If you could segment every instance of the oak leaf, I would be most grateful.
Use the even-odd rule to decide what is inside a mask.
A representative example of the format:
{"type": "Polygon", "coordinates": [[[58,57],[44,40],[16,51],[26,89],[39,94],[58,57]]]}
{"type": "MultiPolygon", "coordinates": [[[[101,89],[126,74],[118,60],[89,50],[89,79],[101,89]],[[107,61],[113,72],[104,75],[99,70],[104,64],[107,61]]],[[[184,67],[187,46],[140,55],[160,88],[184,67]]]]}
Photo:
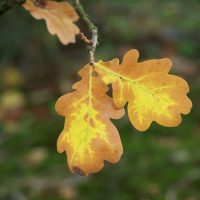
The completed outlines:
{"type": "Polygon", "coordinates": [[[65,2],[58,2],[54,1],[44,0],[37,4],[32,0],[27,0],[23,5],[24,8],[29,11],[32,16],[36,19],[41,20],[39,19],[44,19],[46,22],[48,31],[53,35],[57,35],[62,44],[74,43],[75,41],[75,35],[76,35],[80,32],[79,28],[73,23],[79,18],[75,10],[69,3],[65,2]]]}
{"type": "Polygon", "coordinates": [[[106,85],[101,80],[93,71],[90,65],[86,65],[78,74],[83,78],[73,86],[74,91],[59,98],[56,104],[56,109],[59,114],[66,117],[64,129],[58,139],[57,144],[58,152],[66,151],[67,155],[68,164],[72,172],[82,175],[87,175],[99,171],[103,166],[105,160],[114,163],[118,162],[122,154],[123,150],[119,134],[116,128],[110,120],[110,118],[115,119],[121,118],[124,114],[124,109],[116,109],[113,102],[112,98],[105,93],[108,89],[106,85]]]}
{"type": "Polygon", "coordinates": [[[181,121],[181,114],[188,114],[192,106],[190,99],[185,95],[189,92],[189,88],[187,82],[181,78],[170,74],[168,74],[171,68],[172,63],[169,59],[151,60],[139,63],[137,62],[139,55],[137,50],[130,50],[125,55],[121,64],[119,64],[119,60],[117,59],[107,62],[100,61],[95,64],[95,68],[97,72],[102,78],[105,84],[112,84],[113,92],[113,99],[117,108],[123,108],[128,101],[128,114],[131,122],[135,128],[141,131],[144,131],[148,129],[153,121],[155,121],[161,125],[169,127],[177,126],[181,121]]]}

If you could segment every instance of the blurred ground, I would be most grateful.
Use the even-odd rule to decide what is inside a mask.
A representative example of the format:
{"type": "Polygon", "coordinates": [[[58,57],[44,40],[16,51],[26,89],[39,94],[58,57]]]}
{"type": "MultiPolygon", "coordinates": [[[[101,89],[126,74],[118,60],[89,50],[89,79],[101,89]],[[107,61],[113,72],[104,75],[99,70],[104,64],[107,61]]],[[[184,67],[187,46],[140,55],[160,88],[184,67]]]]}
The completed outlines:
{"type": "MultiPolygon", "coordinates": [[[[71,174],[66,165],[66,156],[56,153],[56,140],[63,127],[64,119],[56,114],[54,110],[54,104],[57,98],[64,93],[69,92],[72,84],[78,80],[77,70],[88,62],[88,55],[84,45],[80,40],[76,45],[62,46],[55,37],[49,35],[43,22],[34,20],[26,11],[19,7],[11,10],[4,15],[0,17],[0,162],[0,200],[64,200],[68,199],[89,200],[170,200],[200,200],[200,194],[200,73],[200,1],[196,0],[186,1],[173,0],[169,1],[145,0],[89,0],[83,1],[86,9],[100,29],[100,45],[97,50],[96,57],[105,60],[116,57],[121,57],[128,49],[137,48],[140,53],[140,61],[146,59],[168,57],[174,62],[173,73],[183,77],[190,83],[191,91],[189,95],[193,102],[194,106],[190,115],[184,116],[182,124],[176,128],[167,128],[154,124],[146,133],[139,133],[132,127],[126,118],[116,124],[120,131],[124,149],[124,154],[120,162],[115,165],[106,164],[102,171],[89,177],[81,177],[71,174]]],[[[86,27],[82,24],[82,30],[86,32],[86,27]]]]}

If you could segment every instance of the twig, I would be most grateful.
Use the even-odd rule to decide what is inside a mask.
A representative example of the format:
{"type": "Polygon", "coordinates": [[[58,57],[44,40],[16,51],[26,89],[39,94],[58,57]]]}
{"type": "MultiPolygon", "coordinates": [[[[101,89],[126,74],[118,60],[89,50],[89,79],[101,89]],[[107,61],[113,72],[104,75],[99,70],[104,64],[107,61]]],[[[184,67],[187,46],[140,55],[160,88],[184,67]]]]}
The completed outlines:
{"type": "Polygon", "coordinates": [[[84,20],[87,25],[90,32],[91,32],[92,36],[92,37],[90,41],[83,33],[79,34],[81,35],[81,39],[87,44],[89,48],[90,60],[90,65],[93,66],[94,66],[95,60],[94,54],[97,46],[98,44],[98,30],[97,28],[89,18],[82,5],[79,0],[74,0],[74,5],[76,9],[80,15],[83,20],[84,20]]]}
{"type": "Polygon", "coordinates": [[[91,40],[90,40],[86,37],[84,33],[81,32],[79,35],[82,41],[83,40],[87,45],[91,46],[89,45],[93,45],[92,44],[91,40]]]}

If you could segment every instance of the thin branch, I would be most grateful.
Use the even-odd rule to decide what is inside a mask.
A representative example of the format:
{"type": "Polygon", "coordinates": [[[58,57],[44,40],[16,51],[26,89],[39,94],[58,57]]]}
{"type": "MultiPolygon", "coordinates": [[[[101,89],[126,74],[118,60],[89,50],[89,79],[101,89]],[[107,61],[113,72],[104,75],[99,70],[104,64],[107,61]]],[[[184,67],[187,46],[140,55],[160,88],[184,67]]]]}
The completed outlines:
{"type": "Polygon", "coordinates": [[[87,25],[90,32],[91,32],[92,36],[91,40],[90,41],[82,32],[81,35],[81,39],[87,44],[89,48],[90,60],[90,65],[93,66],[94,66],[95,60],[94,54],[97,46],[98,44],[98,30],[97,28],[89,18],[87,13],[85,11],[82,5],[79,0],[74,0],[74,5],[77,11],[80,15],[83,20],[84,20],[87,25]],[[91,42],[89,44],[88,40],[89,41],[91,42]]]}
{"type": "Polygon", "coordinates": [[[86,44],[90,46],[91,44],[92,46],[92,44],[91,40],[88,39],[85,35],[85,34],[81,32],[79,35],[81,40],[83,40],[86,44]]]}

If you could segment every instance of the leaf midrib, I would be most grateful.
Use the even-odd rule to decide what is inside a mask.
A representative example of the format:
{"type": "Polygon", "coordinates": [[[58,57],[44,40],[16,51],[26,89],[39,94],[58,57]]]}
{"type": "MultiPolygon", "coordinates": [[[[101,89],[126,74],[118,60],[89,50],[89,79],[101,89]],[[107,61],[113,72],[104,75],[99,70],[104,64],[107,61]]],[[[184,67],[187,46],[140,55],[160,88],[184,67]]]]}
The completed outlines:
{"type": "MultiPolygon", "coordinates": [[[[129,82],[134,85],[135,84],[139,85],[137,86],[149,93],[153,96],[156,96],[158,98],[162,98],[166,101],[168,102],[170,101],[166,98],[162,96],[160,96],[154,92],[154,90],[152,91],[150,90],[146,87],[140,83],[139,83],[137,79],[135,80],[133,80],[125,76],[113,71],[114,70],[109,69],[98,63],[95,63],[95,65],[98,69],[98,67],[107,72],[108,73],[110,73],[115,76],[129,82]]],[[[170,86],[173,87],[177,87],[175,86],[170,86]]],[[[154,74],[156,74],[155,72],[154,74]]],[[[166,87],[165,85],[164,87],[166,87]]],[[[161,89],[160,87],[159,89],[161,89]]]]}

